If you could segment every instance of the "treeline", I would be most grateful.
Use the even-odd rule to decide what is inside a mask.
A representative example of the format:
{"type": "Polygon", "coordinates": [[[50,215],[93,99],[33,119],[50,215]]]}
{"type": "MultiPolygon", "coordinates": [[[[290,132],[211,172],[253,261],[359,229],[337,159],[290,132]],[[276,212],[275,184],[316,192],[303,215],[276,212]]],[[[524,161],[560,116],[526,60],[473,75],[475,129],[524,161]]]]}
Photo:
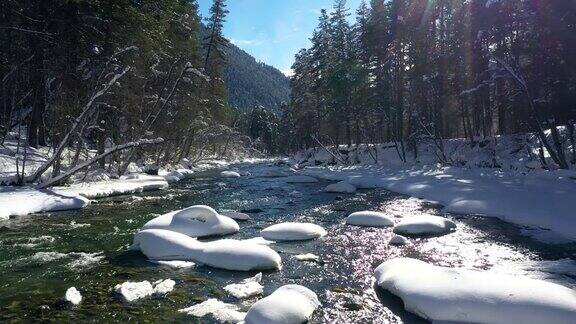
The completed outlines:
{"type": "Polygon", "coordinates": [[[473,140],[501,134],[533,132],[540,141],[543,161],[546,150],[557,167],[566,168],[576,161],[576,149],[574,143],[574,124],[576,120],[576,5],[575,1],[555,0],[542,1],[534,0],[499,1],[495,0],[388,0],[373,0],[368,3],[363,2],[357,10],[355,23],[351,23],[345,0],[336,0],[331,12],[323,11],[311,40],[312,46],[299,52],[293,67],[292,94],[284,135],[291,150],[323,145],[395,142],[399,156],[405,161],[409,153],[418,156],[418,143],[428,142],[443,153],[442,138],[465,137],[473,140]],[[569,153],[565,141],[573,143],[569,153]]]}
{"type": "Polygon", "coordinates": [[[159,164],[187,158],[196,159],[206,155],[225,155],[245,138],[231,128],[232,113],[227,104],[224,77],[225,56],[222,52],[228,41],[222,36],[222,27],[227,13],[224,0],[215,0],[206,21],[208,32],[202,38],[199,33],[201,23],[196,0],[173,0],[151,1],[127,0],[5,0],[0,2],[0,140],[19,139],[19,145],[37,147],[45,146],[52,147],[49,166],[21,182],[37,180],[50,167],[53,177],[60,173],[61,153],[66,150],[76,151],[73,166],[82,152],[95,149],[101,158],[97,161],[102,167],[117,167],[120,175],[130,161],[155,161],[159,164]]]}

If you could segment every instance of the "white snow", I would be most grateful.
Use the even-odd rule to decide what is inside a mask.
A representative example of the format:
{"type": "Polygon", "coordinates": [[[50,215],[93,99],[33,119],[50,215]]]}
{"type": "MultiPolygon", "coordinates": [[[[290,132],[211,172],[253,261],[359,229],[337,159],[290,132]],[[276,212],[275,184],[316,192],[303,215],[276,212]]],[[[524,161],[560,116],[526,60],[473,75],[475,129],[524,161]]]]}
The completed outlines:
{"type": "Polygon", "coordinates": [[[521,225],[531,226],[551,230],[550,235],[544,236],[549,239],[552,234],[576,242],[576,218],[573,213],[576,208],[576,182],[571,178],[545,172],[534,172],[530,176],[488,169],[467,169],[455,167],[417,166],[412,167],[406,166],[396,167],[389,165],[385,167],[377,166],[364,166],[325,168],[312,168],[304,170],[305,173],[324,179],[333,180],[350,180],[353,185],[359,183],[369,187],[382,188],[423,199],[443,205],[446,212],[480,215],[499,218],[505,221],[521,225]]]}
{"type": "Polygon", "coordinates": [[[308,254],[302,254],[296,255],[293,257],[297,260],[302,261],[311,261],[318,262],[320,258],[318,256],[311,253],[306,253],[308,254]]]}
{"type": "Polygon", "coordinates": [[[168,279],[164,279],[166,280],[159,280],[155,282],[154,283],[154,290],[153,294],[162,296],[167,294],[173,290],[175,286],[176,282],[174,280],[168,279]]]}
{"type": "Polygon", "coordinates": [[[244,221],[250,220],[250,216],[248,214],[235,211],[221,211],[220,214],[221,215],[231,218],[235,220],[244,221]]]}
{"type": "Polygon", "coordinates": [[[11,216],[22,216],[35,213],[59,211],[79,209],[83,208],[89,205],[89,200],[76,194],[68,193],[57,189],[49,190],[19,189],[14,190],[12,189],[0,189],[0,220],[7,219],[11,216]]]}
{"type": "Polygon", "coordinates": [[[220,173],[220,177],[225,178],[240,178],[241,176],[238,172],[232,171],[223,171],[220,173]]]}
{"type": "Polygon", "coordinates": [[[244,242],[252,243],[261,245],[265,245],[267,246],[276,243],[275,241],[268,240],[262,237],[255,237],[253,238],[241,240],[244,242]]]}
{"type": "Polygon", "coordinates": [[[275,241],[285,241],[308,240],[319,238],[327,234],[325,229],[318,225],[310,223],[305,223],[287,222],[270,226],[262,230],[261,234],[264,239],[275,241]]]}
{"type": "Polygon", "coordinates": [[[200,237],[218,235],[223,235],[235,233],[239,231],[239,225],[232,219],[218,214],[215,210],[210,207],[201,205],[197,205],[181,210],[168,213],[153,219],[146,223],[141,230],[152,229],[165,229],[185,234],[192,237],[200,237]]]}
{"type": "Polygon", "coordinates": [[[346,219],[346,224],[351,225],[361,226],[376,227],[385,227],[394,226],[393,217],[387,214],[381,212],[373,211],[361,211],[350,214],[346,219]]]}
{"type": "Polygon", "coordinates": [[[304,323],[308,321],[316,309],[321,305],[315,293],[304,286],[296,285],[286,285],[279,288],[270,295],[260,300],[253,305],[246,314],[245,324],[263,324],[278,323],[289,324],[304,323]]]}
{"type": "Polygon", "coordinates": [[[194,267],[196,264],[194,262],[186,261],[173,260],[169,261],[157,261],[149,260],[150,262],[166,266],[177,269],[184,269],[194,267]]]}
{"type": "Polygon", "coordinates": [[[123,301],[130,303],[143,298],[150,296],[154,293],[154,289],[152,285],[149,281],[135,282],[127,282],[116,285],[113,290],[120,296],[123,301]]]}
{"type": "Polygon", "coordinates": [[[275,251],[266,246],[244,241],[232,240],[221,240],[209,242],[202,242],[181,233],[159,229],[142,230],[136,234],[135,243],[138,244],[141,250],[149,259],[157,261],[168,260],[174,260],[193,261],[217,268],[242,271],[275,269],[279,269],[281,265],[281,258],[275,251]]]}
{"type": "Polygon", "coordinates": [[[235,284],[230,284],[222,288],[234,297],[239,299],[246,298],[256,295],[259,295],[263,293],[263,287],[260,283],[262,278],[262,273],[259,273],[253,277],[248,278],[239,283],[235,284]]]}
{"type": "Polygon", "coordinates": [[[75,306],[80,304],[82,300],[82,296],[80,292],[74,287],[70,287],[66,292],[65,295],[64,300],[69,303],[75,306]]]}
{"type": "Polygon", "coordinates": [[[158,280],[152,284],[148,281],[136,282],[132,282],[128,281],[121,284],[116,285],[113,290],[123,301],[129,303],[154,295],[159,296],[163,296],[167,294],[173,290],[176,282],[170,279],[164,280],[158,280]]]}
{"type": "Polygon", "coordinates": [[[333,184],[328,185],[325,189],[326,192],[335,193],[355,193],[357,189],[355,186],[346,181],[340,181],[340,182],[333,184]]]}
{"type": "Polygon", "coordinates": [[[294,176],[289,176],[284,178],[286,183],[314,183],[318,182],[318,179],[314,177],[303,175],[292,175],[294,176]]]}
{"type": "Polygon", "coordinates": [[[90,182],[74,184],[68,187],[59,187],[58,190],[71,194],[84,196],[84,197],[92,199],[119,195],[123,195],[139,193],[143,192],[160,190],[168,188],[168,183],[163,177],[155,176],[151,176],[143,174],[135,174],[121,179],[105,181],[90,182]]]}
{"type": "Polygon", "coordinates": [[[395,235],[390,239],[389,244],[390,245],[407,245],[411,244],[411,243],[408,238],[405,237],[400,235],[395,235]]]}
{"type": "Polygon", "coordinates": [[[559,323],[574,323],[576,312],[576,293],[572,289],[545,281],[494,273],[434,266],[418,260],[405,258],[396,258],[382,263],[375,271],[374,275],[379,286],[402,299],[407,310],[433,322],[459,322],[497,324],[502,323],[559,323]]]}
{"type": "Polygon", "coordinates": [[[239,311],[238,306],[222,302],[216,299],[209,299],[203,302],[184,309],[180,309],[179,311],[193,316],[199,317],[203,317],[209,314],[213,315],[213,316],[217,321],[225,323],[237,323],[241,322],[244,318],[246,314],[239,311]]]}
{"type": "Polygon", "coordinates": [[[409,235],[431,235],[448,233],[456,228],[456,224],[450,220],[443,217],[430,215],[419,215],[404,218],[393,229],[394,233],[409,235]]]}

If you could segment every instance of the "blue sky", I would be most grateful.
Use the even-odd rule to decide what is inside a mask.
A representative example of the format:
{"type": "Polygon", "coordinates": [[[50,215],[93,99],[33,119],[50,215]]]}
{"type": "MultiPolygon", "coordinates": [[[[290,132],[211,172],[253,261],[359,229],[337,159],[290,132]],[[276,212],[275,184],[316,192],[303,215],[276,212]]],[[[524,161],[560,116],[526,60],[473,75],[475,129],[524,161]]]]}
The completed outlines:
{"type": "MultiPolygon", "coordinates": [[[[294,55],[302,48],[310,46],[309,39],[315,27],[322,7],[328,9],[332,7],[333,0],[227,0],[227,7],[230,12],[224,29],[225,36],[238,46],[259,60],[270,65],[274,66],[286,74],[290,73],[290,68],[294,60],[294,55]]],[[[198,0],[203,18],[207,16],[213,0],[198,0]]],[[[349,12],[354,13],[361,0],[348,0],[349,12]]]]}

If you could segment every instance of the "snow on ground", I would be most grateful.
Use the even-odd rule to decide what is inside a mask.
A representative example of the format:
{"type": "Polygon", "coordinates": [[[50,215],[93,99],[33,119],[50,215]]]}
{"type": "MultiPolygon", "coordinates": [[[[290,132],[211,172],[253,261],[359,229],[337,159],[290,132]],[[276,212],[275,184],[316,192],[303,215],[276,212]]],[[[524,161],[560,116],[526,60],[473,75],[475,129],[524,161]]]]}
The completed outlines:
{"type": "Polygon", "coordinates": [[[305,223],[288,222],[284,223],[276,224],[266,228],[261,231],[261,236],[265,239],[273,241],[287,241],[310,240],[322,237],[327,234],[326,230],[322,227],[318,225],[310,223],[305,223]]]}
{"type": "Polygon", "coordinates": [[[231,270],[243,271],[277,269],[281,268],[281,258],[275,251],[266,246],[244,241],[232,240],[226,239],[209,242],[201,242],[184,234],[167,230],[159,229],[148,229],[137,233],[134,240],[144,255],[153,261],[174,260],[191,261],[201,263],[216,268],[231,270]]]}
{"type": "Polygon", "coordinates": [[[419,216],[407,217],[401,220],[393,229],[394,233],[408,235],[439,235],[448,233],[456,229],[456,224],[447,218],[431,215],[427,215],[425,216],[419,216]]]}
{"type": "Polygon", "coordinates": [[[381,212],[371,211],[361,211],[350,214],[346,219],[346,224],[351,225],[373,227],[387,227],[394,226],[394,221],[392,217],[386,214],[381,212]]]}
{"type": "Polygon", "coordinates": [[[150,191],[160,190],[168,188],[168,182],[162,177],[156,176],[140,175],[137,178],[133,178],[94,182],[90,182],[74,184],[68,187],[61,187],[57,189],[69,193],[83,196],[92,199],[112,196],[132,194],[150,191]]]}
{"type": "Polygon", "coordinates": [[[36,190],[32,189],[22,189],[0,188],[0,219],[7,219],[11,216],[21,216],[35,213],[59,211],[78,209],[86,207],[90,203],[88,199],[73,193],[67,192],[57,189],[36,190]]]}
{"type": "Polygon", "coordinates": [[[219,214],[212,207],[201,205],[196,205],[181,210],[168,213],[153,219],[146,223],[141,230],[152,229],[163,229],[178,232],[193,237],[199,237],[232,234],[238,232],[240,228],[238,224],[233,219],[219,214]]]}
{"type": "Polygon", "coordinates": [[[563,286],[540,280],[517,277],[494,273],[434,266],[418,260],[405,258],[387,260],[374,271],[377,285],[402,299],[407,310],[433,322],[447,322],[498,323],[574,323],[576,311],[576,295],[573,290],[563,286]]]}
{"type": "Polygon", "coordinates": [[[80,292],[74,287],[70,287],[66,292],[64,298],[64,300],[74,306],[75,306],[79,305],[82,300],[82,296],[80,292]]]}
{"type": "Polygon", "coordinates": [[[253,277],[248,278],[239,283],[226,285],[223,289],[227,292],[234,297],[240,299],[247,298],[252,296],[259,295],[263,293],[263,287],[260,283],[262,278],[262,273],[259,273],[253,277]]]}
{"type": "Polygon", "coordinates": [[[279,288],[270,295],[260,300],[253,305],[246,314],[245,323],[250,324],[287,323],[303,323],[307,322],[317,308],[321,305],[315,293],[304,286],[296,285],[286,285],[279,288]]]}
{"type": "Polygon", "coordinates": [[[211,314],[217,321],[225,323],[238,323],[245,319],[244,318],[246,314],[239,311],[239,307],[235,305],[226,303],[213,298],[207,300],[203,302],[184,309],[180,309],[179,312],[185,313],[192,316],[199,317],[203,317],[211,314]]]}
{"type": "MultiPolygon", "coordinates": [[[[307,168],[302,172],[323,179],[339,181],[347,180],[354,184],[360,184],[359,188],[381,188],[442,204],[446,212],[480,215],[499,218],[505,221],[521,225],[546,229],[553,232],[552,237],[576,241],[576,198],[576,182],[561,171],[559,176],[553,176],[553,173],[537,172],[527,176],[507,173],[491,169],[467,169],[455,167],[416,166],[412,167],[372,166],[351,166],[353,167],[307,168]]],[[[536,240],[547,236],[535,236],[536,240]]]]}

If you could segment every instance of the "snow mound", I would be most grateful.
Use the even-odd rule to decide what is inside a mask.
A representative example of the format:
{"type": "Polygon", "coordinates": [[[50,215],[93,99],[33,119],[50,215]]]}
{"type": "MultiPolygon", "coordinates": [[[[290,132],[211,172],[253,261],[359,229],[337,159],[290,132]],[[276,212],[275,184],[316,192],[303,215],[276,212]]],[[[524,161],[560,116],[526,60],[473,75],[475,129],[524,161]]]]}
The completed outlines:
{"type": "Polygon", "coordinates": [[[389,244],[390,245],[408,245],[412,243],[406,237],[399,235],[395,235],[390,239],[389,244]]]}
{"type": "Polygon", "coordinates": [[[385,227],[394,226],[393,218],[385,213],[373,211],[360,211],[350,214],[346,219],[346,224],[351,225],[361,226],[376,227],[385,227]]]}
{"type": "Polygon", "coordinates": [[[152,285],[149,281],[143,281],[141,282],[125,282],[121,284],[116,285],[113,290],[124,302],[130,303],[143,298],[150,296],[154,293],[154,289],[152,285]]]}
{"type": "Polygon", "coordinates": [[[155,261],[172,260],[195,261],[216,268],[231,270],[245,271],[256,270],[279,269],[281,265],[281,258],[275,251],[266,246],[244,241],[232,240],[221,240],[204,243],[183,234],[166,230],[156,229],[142,231],[136,234],[135,240],[143,253],[150,259],[155,261]]]}
{"type": "Polygon", "coordinates": [[[319,238],[327,234],[325,229],[318,225],[310,223],[303,223],[287,222],[270,226],[262,230],[261,234],[264,239],[276,241],[285,241],[308,240],[319,238]]]}
{"type": "Polygon", "coordinates": [[[184,309],[180,309],[179,312],[185,313],[192,316],[199,317],[203,317],[209,314],[213,315],[213,316],[217,321],[225,323],[236,323],[241,322],[244,318],[246,314],[239,311],[238,306],[232,304],[228,304],[220,301],[216,299],[209,299],[201,303],[184,309]]]}
{"type": "Polygon", "coordinates": [[[293,175],[295,176],[291,176],[285,177],[285,182],[290,183],[315,183],[319,181],[318,179],[310,176],[302,175],[293,175]]]}
{"type": "Polygon", "coordinates": [[[176,260],[168,261],[156,261],[150,260],[150,262],[166,266],[177,269],[184,269],[194,267],[196,264],[194,262],[186,261],[180,261],[176,260]]]}
{"type": "Polygon", "coordinates": [[[328,185],[324,190],[327,192],[334,193],[355,193],[357,189],[355,186],[346,181],[340,181],[340,182],[333,184],[328,185]]]}
{"type": "Polygon", "coordinates": [[[243,240],[241,241],[251,243],[262,245],[271,245],[277,242],[269,240],[268,240],[262,237],[256,237],[252,238],[243,240]]]}
{"type": "Polygon", "coordinates": [[[223,289],[233,296],[239,299],[250,297],[255,295],[259,295],[263,293],[263,287],[260,283],[262,278],[262,273],[259,273],[253,277],[244,280],[240,283],[234,284],[230,284],[224,287],[223,289]]]}
{"type": "Polygon", "coordinates": [[[396,258],[382,263],[375,271],[376,284],[402,299],[407,310],[433,322],[504,323],[574,323],[576,312],[576,293],[569,288],[545,281],[486,272],[480,272],[462,269],[456,269],[434,266],[418,260],[406,258],[396,258]]]}
{"type": "Polygon", "coordinates": [[[178,211],[168,213],[153,219],[146,223],[141,230],[152,229],[165,229],[181,233],[193,237],[200,237],[216,235],[223,235],[235,233],[239,231],[239,225],[232,219],[218,214],[215,210],[210,207],[201,205],[197,205],[178,211]]]}
{"type": "Polygon", "coordinates": [[[154,290],[153,294],[156,295],[160,295],[162,296],[167,294],[173,290],[175,285],[175,281],[170,279],[165,279],[167,280],[161,280],[154,282],[154,290]]]}
{"type": "Polygon", "coordinates": [[[456,224],[450,220],[443,217],[428,215],[424,215],[422,216],[418,216],[408,217],[404,219],[394,227],[393,231],[398,234],[413,235],[439,235],[448,233],[456,228],[456,224]]]}
{"type": "Polygon", "coordinates": [[[0,220],[7,219],[11,216],[22,216],[35,213],[60,211],[80,209],[89,205],[89,200],[77,194],[65,192],[61,190],[44,190],[22,189],[13,190],[0,190],[0,220]]]}
{"type": "Polygon", "coordinates": [[[231,218],[235,220],[244,221],[250,220],[250,216],[248,214],[234,211],[221,211],[220,214],[221,215],[231,218]]]}
{"type": "Polygon", "coordinates": [[[74,287],[70,287],[66,292],[65,295],[64,300],[74,306],[75,306],[79,305],[82,300],[82,296],[80,292],[74,287]]]}
{"type": "Polygon", "coordinates": [[[296,255],[294,257],[295,259],[301,261],[311,261],[318,262],[320,257],[311,253],[306,253],[308,254],[304,254],[296,255]]]}
{"type": "Polygon", "coordinates": [[[232,171],[223,171],[220,173],[220,177],[225,178],[240,178],[241,176],[238,172],[232,171]]]}
{"type": "Polygon", "coordinates": [[[315,293],[307,288],[299,285],[286,285],[279,288],[269,296],[262,299],[255,303],[249,310],[245,319],[245,324],[294,323],[303,323],[308,321],[316,309],[321,305],[315,293]]]}

